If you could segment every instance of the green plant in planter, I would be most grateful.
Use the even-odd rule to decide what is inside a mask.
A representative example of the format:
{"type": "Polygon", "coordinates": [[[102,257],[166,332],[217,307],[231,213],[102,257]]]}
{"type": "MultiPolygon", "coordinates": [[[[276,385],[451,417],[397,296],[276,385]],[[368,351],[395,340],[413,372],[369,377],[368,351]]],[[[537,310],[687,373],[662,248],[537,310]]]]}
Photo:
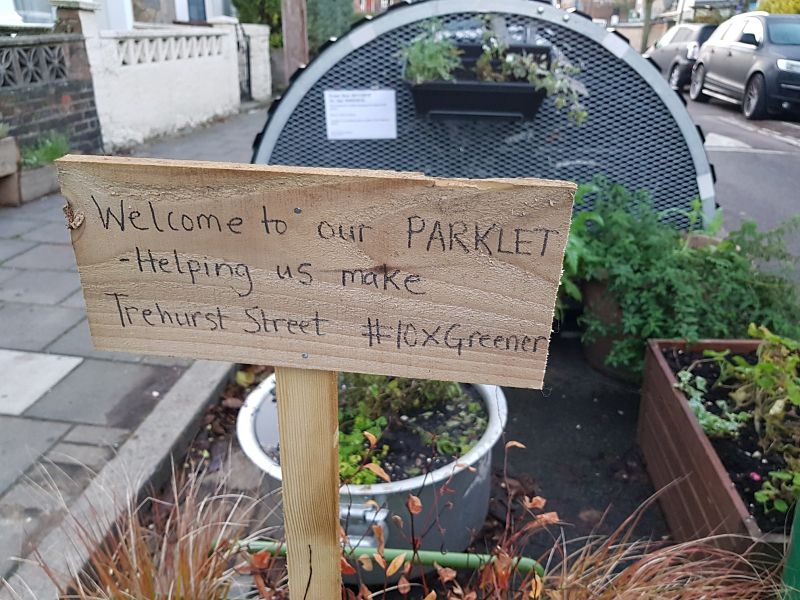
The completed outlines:
{"type": "Polygon", "coordinates": [[[490,28],[484,37],[482,54],[476,62],[475,71],[479,80],[500,82],[511,81],[527,81],[537,90],[544,90],[548,97],[553,97],[556,108],[560,110],[568,107],[567,117],[577,125],[582,124],[589,114],[581,103],[581,97],[588,95],[585,86],[574,77],[582,73],[580,68],[571,64],[565,57],[543,58],[524,52],[518,53],[510,51],[509,46],[499,39],[490,28]]]}
{"type": "MultiPolygon", "coordinates": [[[[527,82],[537,90],[544,90],[547,96],[552,97],[557,110],[567,108],[568,119],[579,125],[584,122],[588,114],[580,99],[588,94],[584,85],[574,77],[582,73],[580,68],[572,64],[562,55],[556,52],[557,56],[551,59],[541,59],[525,52],[511,52],[508,44],[502,40],[492,28],[492,15],[484,15],[485,28],[482,39],[482,53],[475,64],[474,73],[478,81],[507,82],[527,82]]],[[[430,20],[423,24],[424,31],[399,53],[405,64],[404,79],[414,85],[432,81],[453,81],[458,70],[464,68],[460,56],[461,52],[455,43],[445,36],[440,21],[430,20]]]]}
{"type": "MultiPolygon", "coordinates": [[[[632,192],[602,177],[596,177],[591,184],[580,186],[575,200],[580,206],[589,196],[595,201],[592,209],[578,214],[573,222],[566,250],[562,295],[579,299],[581,282],[594,280],[606,282],[609,294],[619,303],[621,322],[607,322],[589,308],[584,309],[579,321],[584,327],[584,341],[590,343],[605,335],[616,337],[605,363],[637,373],[642,371],[646,340],[650,338],[675,338],[693,341],[702,338],[733,338],[745,336],[749,322],[758,322],[792,337],[800,336],[798,286],[785,274],[797,261],[787,250],[784,240],[786,233],[800,229],[800,215],[772,232],[759,232],[755,224],[747,222],[718,243],[696,248],[688,238],[663,219],[669,215],[655,210],[648,194],[642,191],[632,192]]],[[[699,224],[700,207],[697,202],[693,211],[685,216],[690,227],[699,224]]]]}
{"type": "Polygon", "coordinates": [[[783,458],[787,468],[769,472],[769,478],[764,478],[760,490],[753,495],[765,512],[774,511],[785,513],[800,494],[800,368],[800,342],[774,334],[766,327],[749,324],[748,335],[761,341],[756,352],[757,358],[754,362],[729,350],[721,351],[706,350],[703,358],[679,372],[676,387],[686,394],[689,404],[707,435],[711,437],[736,437],[741,422],[751,419],[758,438],[758,445],[763,455],[777,455],[783,458]],[[693,370],[699,363],[714,363],[720,371],[714,386],[727,390],[732,411],[724,400],[716,402],[721,415],[714,414],[707,410],[704,400],[709,388],[705,378],[693,374],[693,370]]]}
{"type": "Polygon", "coordinates": [[[441,35],[441,23],[437,20],[432,20],[424,24],[424,31],[399,53],[405,64],[404,78],[411,83],[419,84],[429,81],[450,81],[454,79],[453,72],[461,66],[460,52],[454,43],[441,35]]]}
{"type": "Polygon", "coordinates": [[[62,133],[52,131],[40,140],[34,145],[21,147],[23,168],[36,168],[51,163],[69,152],[69,141],[66,135],[62,133]]]}
{"type": "Polygon", "coordinates": [[[408,424],[409,428],[416,432],[426,445],[443,454],[463,455],[478,441],[476,436],[459,436],[455,438],[447,431],[436,434],[423,428],[426,419],[439,404],[458,400],[466,403],[466,414],[461,417],[461,424],[467,423],[476,433],[485,430],[486,420],[476,415],[481,406],[477,403],[466,401],[465,393],[457,383],[430,380],[401,378],[353,373],[341,373],[340,378],[339,434],[340,474],[342,480],[354,484],[372,484],[378,481],[377,473],[363,467],[370,463],[380,466],[390,448],[380,440],[391,419],[414,413],[420,416],[419,420],[408,424]]]}

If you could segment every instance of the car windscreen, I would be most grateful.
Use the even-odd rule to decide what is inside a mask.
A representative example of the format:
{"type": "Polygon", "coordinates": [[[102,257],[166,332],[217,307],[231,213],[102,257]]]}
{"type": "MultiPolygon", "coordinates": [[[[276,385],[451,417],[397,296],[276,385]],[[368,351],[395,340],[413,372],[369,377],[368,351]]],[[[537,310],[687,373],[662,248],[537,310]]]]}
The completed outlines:
{"type": "Polygon", "coordinates": [[[769,38],[771,43],[779,45],[800,45],[800,20],[787,20],[769,20],[767,26],[769,38]]]}
{"type": "Polygon", "coordinates": [[[704,27],[699,30],[697,37],[697,43],[701,44],[708,40],[708,39],[717,27],[711,26],[708,27],[704,27]]]}

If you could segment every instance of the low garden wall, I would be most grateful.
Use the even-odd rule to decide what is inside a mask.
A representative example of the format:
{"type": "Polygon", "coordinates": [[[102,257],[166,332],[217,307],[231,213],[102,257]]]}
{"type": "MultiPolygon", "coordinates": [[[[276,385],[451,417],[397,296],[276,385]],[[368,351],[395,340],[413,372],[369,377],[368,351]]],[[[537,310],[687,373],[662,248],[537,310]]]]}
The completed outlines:
{"type": "Polygon", "coordinates": [[[231,33],[217,29],[177,27],[118,32],[104,31],[93,37],[87,36],[87,46],[94,80],[97,108],[103,133],[103,141],[106,151],[132,146],[152,137],[165,134],[234,112],[240,106],[236,41],[231,33]]]}
{"type": "Polygon", "coordinates": [[[90,69],[83,38],[78,32],[0,38],[0,122],[5,122],[20,145],[29,145],[53,131],[65,134],[69,138],[71,149],[87,153],[99,150],[102,143],[90,69]]]}

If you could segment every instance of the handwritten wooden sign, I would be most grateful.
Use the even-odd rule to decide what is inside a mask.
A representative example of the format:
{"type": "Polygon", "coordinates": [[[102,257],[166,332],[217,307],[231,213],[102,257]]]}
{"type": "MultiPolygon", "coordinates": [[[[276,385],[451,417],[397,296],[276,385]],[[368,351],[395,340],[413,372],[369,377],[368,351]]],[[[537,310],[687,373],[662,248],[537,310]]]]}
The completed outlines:
{"type": "Polygon", "coordinates": [[[405,173],[70,156],[58,163],[94,345],[100,349],[227,360],[329,370],[340,370],[541,388],[547,358],[550,330],[575,189],[574,184],[530,179],[486,180],[440,179],[405,173]]]}

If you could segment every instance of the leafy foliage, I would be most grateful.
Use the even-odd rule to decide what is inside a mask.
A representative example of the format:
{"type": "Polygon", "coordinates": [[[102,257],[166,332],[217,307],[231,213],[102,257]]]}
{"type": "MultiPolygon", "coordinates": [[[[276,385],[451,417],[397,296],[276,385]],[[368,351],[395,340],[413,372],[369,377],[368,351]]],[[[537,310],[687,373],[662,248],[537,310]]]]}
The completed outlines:
{"type": "Polygon", "coordinates": [[[281,11],[281,0],[232,0],[240,22],[266,25],[270,27],[270,48],[278,48],[283,45],[282,34],[281,11]]]}
{"type": "Polygon", "coordinates": [[[562,55],[558,55],[549,60],[545,57],[541,58],[525,52],[518,53],[510,51],[509,46],[499,38],[488,26],[482,44],[483,51],[476,64],[475,69],[478,79],[486,81],[526,81],[531,84],[538,90],[544,90],[547,96],[553,98],[556,108],[560,110],[568,107],[567,117],[577,125],[582,124],[589,115],[581,102],[581,97],[588,95],[585,86],[575,78],[582,71],[579,67],[573,65],[562,55]]]}
{"type": "Polygon", "coordinates": [[[349,30],[352,21],[353,11],[353,0],[307,0],[307,27],[309,50],[312,55],[317,53],[320,47],[332,37],[338,37],[349,30]]]}
{"type": "Polygon", "coordinates": [[[743,422],[750,419],[750,414],[744,411],[733,413],[729,412],[727,404],[723,402],[719,407],[722,411],[722,417],[708,410],[703,402],[708,389],[708,382],[704,377],[691,374],[691,370],[685,369],[677,374],[678,380],[674,387],[684,392],[687,397],[688,403],[698,421],[706,434],[712,437],[736,437],[743,422]]]}
{"type": "Polygon", "coordinates": [[[405,63],[405,79],[415,84],[438,80],[449,81],[454,79],[453,72],[462,65],[459,56],[460,52],[452,41],[440,35],[441,31],[441,23],[437,20],[431,20],[423,25],[424,31],[413,40],[406,48],[402,49],[400,54],[405,63]]]}
{"type": "MultiPolygon", "coordinates": [[[[580,319],[585,329],[583,340],[590,343],[603,336],[615,337],[607,364],[640,374],[647,338],[678,338],[692,341],[702,338],[729,338],[744,337],[749,322],[757,322],[793,337],[800,335],[800,325],[796,316],[800,310],[797,285],[785,275],[796,260],[787,250],[784,239],[787,233],[800,229],[800,215],[772,232],[761,233],[753,222],[747,222],[719,242],[701,246],[661,219],[668,215],[656,211],[648,194],[642,191],[633,192],[598,175],[591,184],[579,186],[576,203],[581,204],[590,196],[594,201],[593,209],[579,213],[573,221],[566,250],[562,295],[581,300],[580,287],[583,281],[596,280],[606,282],[609,292],[618,304],[622,315],[618,323],[605,320],[591,307],[586,307],[580,319]]],[[[687,215],[689,229],[696,229],[700,221],[700,205],[695,202],[695,209],[687,215]]],[[[720,222],[716,220],[705,233],[715,234],[720,222]]]]}
{"type": "Polygon", "coordinates": [[[0,139],[2,139],[8,136],[10,132],[10,126],[6,123],[0,122],[0,139]]]}
{"type": "Polygon", "coordinates": [[[51,163],[69,152],[69,142],[66,134],[51,131],[48,135],[38,141],[35,145],[22,147],[21,151],[23,167],[28,168],[36,168],[51,163]]]}
{"type": "MultiPolygon", "coordinates": [[[[538,90],[544,90],[547,96],[552,97],[557,110],[568,108],[567,117],[578,126],[587,118],[588,114],[580,99],[588,94],[585,86],[574,77],[582,73],[580,68],[570,63],[566,57],[556,51],[552,59],[540,59],[532,54],[511,52],[509,45],[491,29],[492,15],[486,15],[484,19],[485,25],[482,42],[482,53],[475,65],[475,74],[478,80],[501,82],[507,81],[528,82],[538,90]]],[[[415,85],[430,81],[450,81],[455,79],[456,72],[463,67],[459,50],[455,43],[443,34],[441,23],[436,20],[430,20],[423,24],[424,31],[400,52],[405,62],[405,79],[415,85]]]]}
{"type": "Polygon", "coordinates": [[[741,421],[752,418],[761,451],[765,454],[777,454],[783,458],[788,469],[769,472],[770,478],[763,481],[761,490],[755,493],[755,499],[764,506],[765,512],[772,510],[786,512],[800,493],[800,342],[774,334],[766,327],[750,324],[748,334],[752,337],[762,340],[757,351],[757,359],[753,364],[742,356],[726,351],[705,351],[705,358],[679,372],[676,387],[686,393],[688,401],[704,430],[710,436],[735,437],[741,421]],[[728,396],[736,413],[731,413],[725,400],[717,402],[723,416],[712,414],[705,408],[704,399],[708,391],[707,381],[691,372],[699,362],[714,362],[719,369],[719,375],[714,385],[728,390],[728,396]]]}
{"type": "Polygon", "coordinates": [[[758,9],[773,14],[800,14],[800,0],[761,0],[758,4],[758,9]]]}
{"type": "MultiPolygon", "coordinates": [[[[388,416],[404,414],[412,410],[425,411],[432,409],[439,403],[464,398],[464,393],[457,383],[429,380],[400,378],[344,372],[341,376],[339,449],[340,457],[340,475],[343,481],[354,484],[368,484],[377,483],[379,476],[372,470],[365,468],[370,462],[378,466],[389,450],[388,446],[380,443],[380,438],[389,423],[388,416]]],[[[435,446],[441,453],[454,455],[467,452],[478,439],[450,440],[447,435],[435,436],[430,432],[421,431],[427,444],[435,446]]],[[[485,423],[475,423],[483,430],[485,423]]]]}

